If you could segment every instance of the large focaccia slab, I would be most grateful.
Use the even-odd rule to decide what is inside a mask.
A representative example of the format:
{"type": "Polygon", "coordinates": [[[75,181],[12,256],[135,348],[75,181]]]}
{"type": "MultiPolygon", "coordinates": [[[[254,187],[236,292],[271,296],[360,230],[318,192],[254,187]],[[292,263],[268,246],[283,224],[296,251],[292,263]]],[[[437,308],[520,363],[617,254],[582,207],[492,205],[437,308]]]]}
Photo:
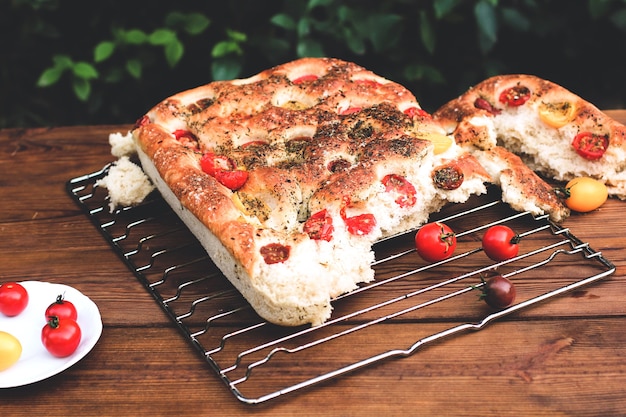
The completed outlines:
{"type": "Polygon", "coordinates": [[[438,123],[425,113],[409,90],[352,63],[326,58],[306,58],[272,68],[247,79],[215,82],[168,97],[148,112],[133,131],[143,169],[208,252],[219,268],[264,319],[281,325],[320,324],[330,317],[332,299],[373,278],[371,245],[379,239],[420,226],[447,202],[464,202],[471,195],[486,192],[485,183],[494,180],[472,154],[457,145],[438,123]]]}

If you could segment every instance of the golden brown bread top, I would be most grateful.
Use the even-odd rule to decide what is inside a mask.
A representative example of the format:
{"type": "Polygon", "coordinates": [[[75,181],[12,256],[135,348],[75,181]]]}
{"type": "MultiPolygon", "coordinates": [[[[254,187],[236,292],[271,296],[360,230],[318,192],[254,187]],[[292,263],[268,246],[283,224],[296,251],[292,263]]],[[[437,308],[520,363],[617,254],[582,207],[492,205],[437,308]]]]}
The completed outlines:
{"type": "Polygon", "coordinates": [[[184,207],[190,210],[228,249],[248,269],[253,267],[258,249],[255,245],[273,238],[280,242],[297,241],[307,236],[302,230],[303,223],[312,213],[309,201],[316,191],[314,206],[342,205],[344,196],[355,205],[359,191],[381,180],[371,166],[394,159],[417,165],[432,148],[430,141],[417,138],[416,132],[444,132],[421,108],[412,94],[402,86],[382,78],[352,63],[326,58],[299,60],[270,69],[245,80],[219,81],[174,95],[154,107],[139,123],[133,133],[140,147],[154,163],[157,170],[184,207]],[[214,155],[214,163],[230,172],[246,176],[236,187],[208,172],[203,165],[206,154],[214,155]]]}
{"type": "MultiPolygon", "coordinates": [[[[466,92],[442,106],[432,115],[443,125],[448,133],[454,132],[457,143],[471,143],[481,148],[485,147],[486,133],[481,125],[471,124],[472,118],[482,116],[491,118],[498,117],[504,112],[514,112],[518,106],[512,106],[503,102],[501,97],[506,91],[526,89],[529,95],[528,99],[519,108],[531,107],[533,112],[548,112],[571,111],[563,122],[576,126],[578,132],[589,131],[601,136],[607,136],[609,140],[609,147],[624,148],[626,138],[626,128],[605,114],[592,104],[563,87],[550,81],[532,75],[520,74],[508,74],[491,77],[472,87],[466,92]]],[[[569,142],[562,145],[569,146],[569,142]]]]}

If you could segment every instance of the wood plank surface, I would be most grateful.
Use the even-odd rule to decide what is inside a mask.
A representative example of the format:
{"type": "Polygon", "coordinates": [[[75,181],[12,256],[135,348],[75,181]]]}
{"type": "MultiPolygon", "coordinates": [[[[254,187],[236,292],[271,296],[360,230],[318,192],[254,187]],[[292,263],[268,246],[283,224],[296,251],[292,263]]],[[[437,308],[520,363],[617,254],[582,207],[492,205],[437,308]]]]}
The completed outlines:
{"type": "MultiPolygon", "coordinates": [[[[573,416],[626,416],[626,237],[625,202],[612,198],[597,212],[573,215],[564,224],[618,267],[612,276],[600,282],[498,320],[480,331],[463,333],[422,348],[409,357],[390,359],[327,382],[256,405],[247,405],[237,400],[181,333],[65,191],[67,180],[98,170],[111,161],[108,133],[127,131],[130,126],[79,126],[44,129],[13,129],[0,131],[0,257],[0,280],[38,280],[71,285],[90,297],[100,308],[105,331],[94,349],[80,362],[55,377],[26,386],[0,390],[0,411],[3,416],[208,415],[354,415],[573,416]]],[[[264,375],[268,386],[281,384],[306,370],[326,370],[390,345],[406,347],[422,335],[436,332],[476,313],[460,301],[438,307],[428,318],[415,314],[356,333],[334,347],[322,347],[312,361],[281,360],[264,375]]],[[[579,272],[579,261],[563,262],[542,276],[522,279],[527,286],[538,291],[561,283],[579,272]]],[[[607,112],[618,120],[626,123],[626,110],[607,112]]],[[[406,291],[399,281],[391,291],[406,291]]],[[[375,295],[365,292],[363,303],[375,295]]]]}

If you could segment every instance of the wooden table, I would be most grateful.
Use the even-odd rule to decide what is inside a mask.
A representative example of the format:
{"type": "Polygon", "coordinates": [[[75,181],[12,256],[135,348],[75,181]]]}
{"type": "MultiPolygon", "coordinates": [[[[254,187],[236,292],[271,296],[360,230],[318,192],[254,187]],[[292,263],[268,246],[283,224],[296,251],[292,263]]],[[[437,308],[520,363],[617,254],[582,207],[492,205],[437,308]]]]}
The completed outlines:
{"type": "MultiPolygon", "coordinates": [[[[127,131],[129,126],[82,126],[72,127],[4,130],[0,132],[0,249],[1,257],[0,280],[38,280],[71,285],[90,297],[100,308],[105,331],[94,349],[82,360],[61,374],[31,385],[0,390],[0,412],[3,416],[172,415],[361,415],[568,416],[626,416],[626,236],[625,202],[611,199],[597,212],[573,216],[564,223],[579,237],[614,263],[617,269],[614,275],[593,285],[504,318],[479,331],[446,339],[405,358],[388,360],[342,377],[253,406],[238,401],[204,362],[65,191],[66,180],[97,170],[112,160],[107,134],[127,131]]],[[[378,326],[376,343],[412,337],[417,327],[411,319],[378,326]]],[[[626,111],[610,111],[612,116],[626,123],[626,111]]],[[[359,343],[347,345],[346,350],[359,352],[359,343]]],[[[287,366],[286,372],[299,367],[296,363],[287,366]]],[[[436,320],[423,326],[435,326],[436,320]]]]}

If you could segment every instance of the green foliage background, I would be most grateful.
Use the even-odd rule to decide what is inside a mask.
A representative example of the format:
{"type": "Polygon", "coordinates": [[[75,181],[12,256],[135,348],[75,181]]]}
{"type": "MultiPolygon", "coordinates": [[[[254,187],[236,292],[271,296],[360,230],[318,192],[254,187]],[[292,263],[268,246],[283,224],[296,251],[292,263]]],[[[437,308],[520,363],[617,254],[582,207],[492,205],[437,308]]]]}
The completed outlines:
{"type": "Polygon", "coordinates": [[[247,77],[269,67],[303,56],[331,56],[356,62],[381,75],[405,85],[416,95],[422,106],[430,112],[483,79],[498,73],[530,73],[555,81],[603,108],[626,108],[626,0],[308,0],[154,1],[0,0],[0,128],[15,127],[131,123],[159,101],[171,94],[218,79],[247,77]]]}

